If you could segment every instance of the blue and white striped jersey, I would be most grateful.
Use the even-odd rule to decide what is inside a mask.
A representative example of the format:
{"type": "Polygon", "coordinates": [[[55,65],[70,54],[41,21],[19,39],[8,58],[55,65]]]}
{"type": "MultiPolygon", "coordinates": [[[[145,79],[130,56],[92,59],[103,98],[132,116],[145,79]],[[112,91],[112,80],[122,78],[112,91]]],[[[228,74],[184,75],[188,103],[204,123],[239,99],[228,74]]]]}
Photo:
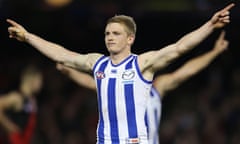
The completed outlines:
{"type": "Polygon", "coordinates": [[[147,102],[152,85],[152,82],[144,79],[139,69],[137,61],[137,55],[131,55],[117,65],[112,64],[110,58],[104,56],[98,60],[94,67],[94,77],[96,81],[99,107],[99,119],[97,131],[97,143],[102,144],[148,144],[148,138],[147,129],[145,121],[145,115],[147,106],[147,102]]]}
{"type": "Polygon", "coordinates": [[[148,134],[149,144],[159,144],[159,129],[161,114],[161,108],[162,108],[160,95],[154,87],[152,87],[150,94],[150,98],[149,98],[147,106],[146,119],[146,124],[148,128],[148,134]]]}

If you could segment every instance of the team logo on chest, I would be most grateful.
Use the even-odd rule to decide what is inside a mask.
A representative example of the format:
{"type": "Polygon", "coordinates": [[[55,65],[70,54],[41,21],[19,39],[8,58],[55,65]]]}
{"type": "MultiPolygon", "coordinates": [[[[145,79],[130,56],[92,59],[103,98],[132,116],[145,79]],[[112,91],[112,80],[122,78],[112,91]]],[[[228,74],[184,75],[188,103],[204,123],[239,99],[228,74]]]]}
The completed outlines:
{"type": "Polygon", "coordinates": [[[99,71],[95,73],[96,78],[99,79],[104,79],[105,77],[105,76],[104,72],[100,71],[99,71]]]}
{"type": "Polygon", "coordinates": [[[135,75],[135,71],[133,70],[127,70],[123,72],[122,77],[123,80],[129,80],[133,79],[135,75]]]}

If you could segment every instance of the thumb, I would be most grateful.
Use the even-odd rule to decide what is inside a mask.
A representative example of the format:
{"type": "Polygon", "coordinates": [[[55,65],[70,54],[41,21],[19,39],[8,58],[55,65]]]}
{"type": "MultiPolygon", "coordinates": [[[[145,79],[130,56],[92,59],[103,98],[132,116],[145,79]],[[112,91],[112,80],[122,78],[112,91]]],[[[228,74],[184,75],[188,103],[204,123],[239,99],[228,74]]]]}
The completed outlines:
{"type": "Polygon", "coordinates": [[[223,29],[220,34],[218,39],[221,40],[225,39],[225,37],[226,33],[223,29]]]}

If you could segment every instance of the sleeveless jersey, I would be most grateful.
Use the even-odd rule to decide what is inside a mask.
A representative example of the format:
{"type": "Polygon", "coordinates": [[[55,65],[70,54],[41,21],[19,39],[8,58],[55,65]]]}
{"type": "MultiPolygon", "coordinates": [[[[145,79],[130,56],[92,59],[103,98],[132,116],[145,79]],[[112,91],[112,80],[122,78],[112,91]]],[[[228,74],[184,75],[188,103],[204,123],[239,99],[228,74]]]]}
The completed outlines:
{"type": "Polygon", "coordinates": [[[35,101],[34,101],[31,99],[30,99],[23,97],[23,108],[19,111],[15,111],[10,109],[6,111],[6,114],[10,120],[16,124],[17,126],[21,128],[21,130],[24,130],[26,127],[28,123],[31,116],[31,115],[35,115],[36,114],[35,101]]]}
{"type": "Polygon", "coordinates": [[[29,144],[33,135],[36,123],[36,103],[34,99],[26,98],[27,97],[22,97],[23,99],[23,107],[20,111],[8,110],[6,112],[7,117],[15,124],[20,128],[20,132],[10,133],[8,137],[9,137],[9,143],[12,144],[29,144]]]}
{"type": "Polygon", "coordinates": [[[144,79],[139,69],[136,55],[131,55],[117,65],[112,64],[110,58],[104,56],[98,60],[94,67],[94,77],[96,81],[99,107],[99,119],[97,131],[97,143],[102,144],[148,144],[147,135],[147,128],[145,122],[145,117],[147,102],[152,84],[152,82],[144,79]]]}
{"type": "Polygon", "coordinates": [[[161,100],[160,95],[154,87],[153,86],[150,93],[150,97],[148,101],[147,108],[146,117],[145,117],[147,128],[148,126],[148,134],[149,144],[159,144],[159,129],[161,114],[161,100]]]}

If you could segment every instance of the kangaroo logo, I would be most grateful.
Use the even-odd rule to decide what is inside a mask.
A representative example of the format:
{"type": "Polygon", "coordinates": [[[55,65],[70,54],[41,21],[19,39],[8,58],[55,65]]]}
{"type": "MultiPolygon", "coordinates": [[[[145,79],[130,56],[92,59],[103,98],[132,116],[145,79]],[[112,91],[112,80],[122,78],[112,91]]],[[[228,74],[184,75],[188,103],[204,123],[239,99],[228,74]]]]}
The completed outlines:
{"type": "Polygon", "coordinates": [[[130,80],[134,78],[135,74],[134,70],[128,70],[124,72],[123,71],[122,78],[122,79],[126,80],[130,80]]]}

